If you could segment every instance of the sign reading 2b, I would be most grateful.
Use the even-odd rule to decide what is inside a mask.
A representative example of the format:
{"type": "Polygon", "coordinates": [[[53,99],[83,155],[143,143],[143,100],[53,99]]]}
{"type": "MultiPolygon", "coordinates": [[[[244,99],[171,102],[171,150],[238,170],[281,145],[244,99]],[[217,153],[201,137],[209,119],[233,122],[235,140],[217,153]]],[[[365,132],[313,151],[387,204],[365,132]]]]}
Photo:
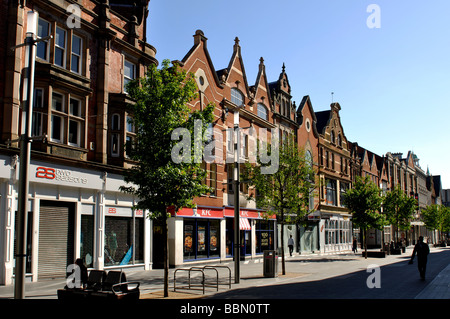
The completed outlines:
{"type": "Polygon", "coordinates": [[[37,167],[36,170],[36,178],[44,178],[53,180],[56,176],[56,172],[55,169],[51,168],[41,167],[37,167]]]}

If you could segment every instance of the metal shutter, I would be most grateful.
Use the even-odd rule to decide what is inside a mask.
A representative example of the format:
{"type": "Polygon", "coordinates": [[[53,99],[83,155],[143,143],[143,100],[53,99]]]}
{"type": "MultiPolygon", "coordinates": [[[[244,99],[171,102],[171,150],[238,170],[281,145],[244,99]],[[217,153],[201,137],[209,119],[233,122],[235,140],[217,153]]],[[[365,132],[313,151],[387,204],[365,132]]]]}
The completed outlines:
{"type": "Polygon", "coordinates": [[[42,279],[49,278],[62,278],[66,276],[66,267],[75,261],[69,259],[73,251],[73,229],[71,221],[69,207],[53,206],[40,206],[39,228],[38,271],[38,278],[42,279]]]}

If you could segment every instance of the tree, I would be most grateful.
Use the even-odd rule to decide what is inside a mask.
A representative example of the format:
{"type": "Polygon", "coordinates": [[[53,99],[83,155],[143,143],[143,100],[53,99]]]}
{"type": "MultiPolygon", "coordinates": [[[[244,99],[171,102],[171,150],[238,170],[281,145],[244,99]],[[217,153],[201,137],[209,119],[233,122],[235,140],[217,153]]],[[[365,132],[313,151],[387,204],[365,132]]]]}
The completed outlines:
{"type": "Polygon", "coordinates": [[[276,215],[281,224],[281,244],[282,266],[282,274],[285,275],[284,231],[284,224],[299,220],[305,216],[310,212],[308,208],[310,197],[314,188],[314,173],[311,162],[305,156],[304,150],[297,147],[292,138],[278,146],[278,141],[272,139],[272,145],[267,147],[273,151],[273,147],[279,147],[278,170],[267,174],[264,170],[265,165],[259,161],[255,164],[247,163],[240,177],[256,190],[256,194],[252,192],[248,198],[256,201],[257,206],[267,209],[266,216],[276,215]]]}
{"type": "Polygon", "coordinates": [[[352,218],[353,224],[360,228],[363,232],[363,240],[365,252],[365,258],[367,258],[367,230],[373,228],[378,229],[382,229],[386,222],[385,217],[380,213],[383,197],[380,190],[375,183],[373,183],[367,175],[364,180],[358,176],[355,183],[353,185],[352,189],[348,190],[344,198],[344,204],[352,214],[352,218]]]}
{"type": "Polygon", "coordinates": [[[441,240],[444,233],[448,233],[450,230],[450,211],[449,207],[446,207],[442,205],[430,205],[421,211],[421,216],[422,220],[427,228],[431,230],[437,230],[440,232],[440,236],[441,240]]]}
{"type": "Polygon", "coordinates": [[[201,168],[201,151],[204,142],[203,135],[208,124],[212,122],[214,105],[209,105],[202,111],[192,111],[187,103],[195,99],[198,90],[195,82],[194,75],[181,69],[175,64],[171,66],[169,60],[163,60],[161,70],[152,64],[149,68],[144,77],[130,82],[127,88],[129,95],[135,102],[131,107],[136,133],[136,138],[132,146],[130,157],[135,161],[135,165],[124,173],[124,179],[127,184],[119,189],[124,192],[137,196],[138,200],[135,208],[150,211],[148,217],[161,221],[163,225],[164,251],[164,296],[168,297],[168,230],[167,226],[168,208],[178,211],[181,207],[193,207],[193,198],[208,192],[209,188],[202,184],[202,180],[206,176],[206,172],[201,168]],[[184,146],[174,153],[179,143],[173,134],[182,130],[184,146]],[[201,133],[200,140],[195,138],[195,129],[197,122],[201,124],[201,133]],[[178,156],[181,150],[183,154],[181,163],[174,162],[174,155],[178,156]],[[194,139],[189,138],[194,135],[194,139]]]}
{"type": "MultiPolygon", "coordinates": [[[[403,191],[401,189],[400,185],[397,185],[394,189],[387,193],[383,204],[384,212],[390,224],[394,225],[399,230],[408,230],[410,227],[410,222],[413,217],[415,212],[417,208],[417,203],[415,198],[409,196],[403,191]]],[[[396,242],[399,243],[398,232],[397,230],[396,238],[396,242]]]]}

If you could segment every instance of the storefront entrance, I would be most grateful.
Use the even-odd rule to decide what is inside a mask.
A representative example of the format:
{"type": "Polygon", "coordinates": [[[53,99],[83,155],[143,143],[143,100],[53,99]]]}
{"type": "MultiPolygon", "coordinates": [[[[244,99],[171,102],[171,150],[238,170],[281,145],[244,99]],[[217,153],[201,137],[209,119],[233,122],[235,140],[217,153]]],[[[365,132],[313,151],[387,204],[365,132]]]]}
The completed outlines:
{"type": "Polygon", "coordinates": [[[39,224],[38,269],[38,279],[55,278],[62,278],[66,276],[66,269],[68,265],[74,263],[74,227],[75,205],[72,203],[68,203],[52,201],[40,201],[39,224]]]}

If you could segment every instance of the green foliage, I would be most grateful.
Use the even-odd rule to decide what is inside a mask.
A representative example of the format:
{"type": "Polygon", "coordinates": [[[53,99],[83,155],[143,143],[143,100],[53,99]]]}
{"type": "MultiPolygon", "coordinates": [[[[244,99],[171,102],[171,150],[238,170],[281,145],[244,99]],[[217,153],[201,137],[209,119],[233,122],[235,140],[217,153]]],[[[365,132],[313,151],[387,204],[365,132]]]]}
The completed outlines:
{"type": "Polygon", "coordinates": [[[314,187],[314,172],[311,164],[305,157],[305,153],[303,149],[299,149],[293,140],[282,143],[279,147],[279,160],[278,170],[272,174],[263,174],[261,170],[265,166],[259,162],[256,165],[247,163],[241,175],[242,179],[247,181],[249,186],[253,186],[256,190],[256,197],[253,193],[249,198],[255,200],[258,207],[267,209],[267,215],[271,215],[276,214],[282,222],[293,222],[300,219],[309,213],[308,207],[310,195],[314,187]]]}
{"type": "Polygon", "coordinates": [[[438,230],[441,232],[450,232],[450,209],[442,205],[430,205],[421,211],[421,216],[422,220],[427,228],[431,230],[438,230]]]}
{"type": "Polygon", "coordinates": [[[353,215],[353,223],[361,229],[366,230],[370,228],[381,229],[386,223],[386,219],[380,212],[383,199],[380,189],[367,177],[364,179],[358,176],[355,183],[353,185],[352,189],[348,190],[344,198],[344,203],[345,205],[353,215]]]}
{"type": "Polygon", "coordinates": [[[206,173],[200,166],[200,162],[195,162],[193,157],[195,149],[194,140],[192,138],[192,154],[190,162],[174,163],[171,156],[172,149],[179,141],[171,139],[173,131],[178,128],[186,128],[194,137],[194,119],[202,119],[202,138],[208,124],[212,122],[214,105],[208,105],[204,110],[193,112],[187,104],[196,98],[197,87],[193,74],[189,74],[175,65],[170,66],[168,60],[163,60],[161,69],[157,69],[154,65],[149,66],[146,76],[129,83],[127,90],[135,103],[132,107],[136,136],[130,158],[136,162],[132,168],[127,170],[124,178],[128,185],[120,188],[124,192],[136,195],[138,199],[136,208],[151,210],[151,217],[157,218],[165,215],[168,207],[173,207],[177,210],[182,207],[192,207],[194,197],[208,192],[209,188],[201,183],[206,173]]]}
{"type": "Polygon", "coordinates": [[[384,211],[390,224],[395,225],[398,229],[403,230],[408,230],[410,227],[410,222],[417,208],[417,202],[415,198],[408,196],[404,191],[403,192],[398,184],[394,189],[387,193],[383,206],[384,207],[384,211]]]}

